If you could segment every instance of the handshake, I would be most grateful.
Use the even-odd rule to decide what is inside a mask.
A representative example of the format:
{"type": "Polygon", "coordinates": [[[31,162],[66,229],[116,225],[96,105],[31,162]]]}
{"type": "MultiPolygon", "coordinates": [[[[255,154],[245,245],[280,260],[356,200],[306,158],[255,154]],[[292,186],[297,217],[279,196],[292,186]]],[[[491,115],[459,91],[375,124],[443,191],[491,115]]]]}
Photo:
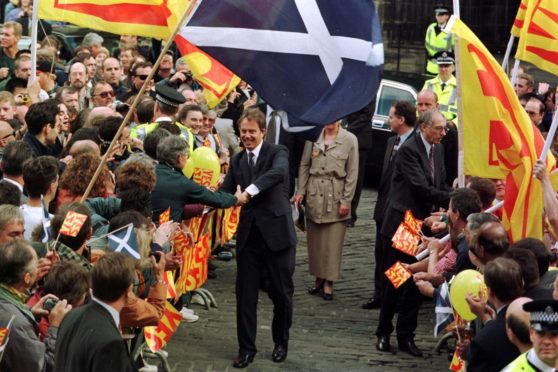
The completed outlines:
{"type": "Polygon", "coordinates": [[[237,199],[236,206],[242,206],[249,202],[251,198],[250,194],[249,194],[245,191],[243,192],[240,187],[241,186],[237,186],[237,189],[234,195],[237,199]]]}

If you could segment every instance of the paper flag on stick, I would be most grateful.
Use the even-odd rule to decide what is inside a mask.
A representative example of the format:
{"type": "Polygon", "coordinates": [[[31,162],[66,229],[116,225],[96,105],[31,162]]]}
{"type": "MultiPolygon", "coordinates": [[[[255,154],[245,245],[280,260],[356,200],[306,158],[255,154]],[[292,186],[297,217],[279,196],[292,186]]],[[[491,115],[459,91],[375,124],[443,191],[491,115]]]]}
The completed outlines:
{"type": "Polygon", "coordinates": [[[408,229],[413,233],[419,235],[423,224],[424,222],[416,219],[410,210],[407,210],[404,217],[404,222],[408,229]]]}
{"type": "Polygon", "coordinates": [[[72,211],[68,211],[59,232],[61,234],[73,237],[76,237],[79,233],[81,228],[86,221],[89,216],[72,211]]]}
{"type": "Polygon", "coordinates": [[[141,257],[138,250],[137,243],[136,235],[133,230],[134,226],[131,222],[126,229],[121,229],[112,233],[107,236],[108,238],[109,247],[112,252],[117,252],[121,253],[126,254],[136,259],[140,259],[141,257]]]}
{"type": "Polygon", "coordinates": [[[415,256],[418,248],[418,244],[421,237],[408,229],[408,225],[404,223],[401,223],[392,238],[392,244],[393,248],[397,249],[406,254],[413,256],[415,256]]]}
{"type": "Polygon", "coordinates": [[[159,224],[162,224],[170,221],[170,212],[171,210],[169,206],[163,213],[162,212],[159,218],[159,224]]]}
{"type": "Polygon", "coordinates": [[[386,271],[385,274],[390,281],[396,289],[405,283],[408,279],[412,277],[411,271],[404,266],[402,264],[400,261],[398,261],[386,271]]]}

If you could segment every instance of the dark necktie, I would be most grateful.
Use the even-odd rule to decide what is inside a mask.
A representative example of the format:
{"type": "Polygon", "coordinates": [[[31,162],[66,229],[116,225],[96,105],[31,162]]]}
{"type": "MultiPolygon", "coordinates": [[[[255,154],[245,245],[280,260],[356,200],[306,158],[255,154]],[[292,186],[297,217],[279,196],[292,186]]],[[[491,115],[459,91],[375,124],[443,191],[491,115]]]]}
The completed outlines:
{"type": "Polygon", "coordinates": [[[276,114],[274,115],[272,114],[269,122],[267,128],[266,135],[265,140],[266,138],[266,142],[274,144],[276,141],[276,128],[277,130],[276,123],[276,119],[277,115],[276,114]]]}
{"type": "Polygon", "coordinates": [[[250,172],[250,181],[252,181],[254,177],[255,163],[255,154],[252,152],[248,152],[248,161],[250,172]]]}
{"type": "Polygon", "coordinates": [[[398,147],[400,143],[401,137],[399,136],[397,136],[390,156],[390,161],[392,160],[398,149],[398,147]]]}
{"type": "Polygon", "coordinates": [[[435,183],[435,171],[434,152],[434,145],[432,145],[430,149],[429,156],[429,161],[431,176],[433,183],[435,183]]]}
{"type": "Polygon", "coordinates": [[[442,83],[441,86],[441,90],[444,91],[446,84],[447,83],[442,83]]]}

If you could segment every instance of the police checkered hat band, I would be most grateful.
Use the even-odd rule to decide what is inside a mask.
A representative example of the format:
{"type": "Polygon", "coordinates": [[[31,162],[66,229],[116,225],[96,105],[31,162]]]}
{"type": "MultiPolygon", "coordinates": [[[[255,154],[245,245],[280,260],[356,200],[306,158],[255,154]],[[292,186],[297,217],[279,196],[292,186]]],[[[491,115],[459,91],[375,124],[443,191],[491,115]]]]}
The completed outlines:
{"type": "Polygon", "coordinates": [[[542,332],[547,331],[558,331],[558,301],[550,300],[538,300],[525,303],[523,306],[524,311],[530,312],[531,320],[531,327],[536,331],[542,332]]]}
{"type": "Polygon", "coordinates": [[[156,100],[162,103],[172,107],[179,107],[179,104],[173,101],[167,99],[158,94],[156,94],[156,100]]]}

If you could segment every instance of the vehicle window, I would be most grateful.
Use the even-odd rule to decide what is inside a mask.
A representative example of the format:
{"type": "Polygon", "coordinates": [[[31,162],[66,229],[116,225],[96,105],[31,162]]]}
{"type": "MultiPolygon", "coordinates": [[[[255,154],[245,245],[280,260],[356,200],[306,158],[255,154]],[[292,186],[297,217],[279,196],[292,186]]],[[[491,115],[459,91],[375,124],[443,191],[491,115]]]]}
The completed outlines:
{"type": "Polygon", "coordinates": [[[410,91],[390,86],[384,85],[381,90],[378,105],[377,103],[376,114],[381,115],[388,116],[391,105],[396,101],[402,100],[412,102],[410,103],[415,104],[415,99],[413,95],[410,91]]]}

